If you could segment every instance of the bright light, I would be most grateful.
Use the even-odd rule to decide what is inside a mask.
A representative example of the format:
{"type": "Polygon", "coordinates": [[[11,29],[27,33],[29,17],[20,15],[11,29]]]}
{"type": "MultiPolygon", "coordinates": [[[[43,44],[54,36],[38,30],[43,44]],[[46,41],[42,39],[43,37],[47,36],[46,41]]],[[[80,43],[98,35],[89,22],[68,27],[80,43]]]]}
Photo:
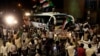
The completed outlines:
{"type": "Polygon", "coordinates": [[[30,16],[32,14],[28,12],[27,13],[26,11],[25,16],[30,16]]]}
{"type": "Polygon", "coordinates": [[[18,5],[18,7],[21,7],[22,6],[19,2],[18,5]]]}
{"type": "Polygon", "coordinates": [[[9,16],[5,16],[5,19],[4,17],[6,24],[11,25],[17,24],[18,23],[14,16],[12,15],[7,15],[9,16]]]}
{"type": "Polygon", "coordinates": [[[54,34],[55,37],[57,37],[57,34],[54,34]]]}
{"type": "Polygon", "coordinates": [[[13,23],[16,24],[19,22],[16,20],[14,20],[13,23]]]}

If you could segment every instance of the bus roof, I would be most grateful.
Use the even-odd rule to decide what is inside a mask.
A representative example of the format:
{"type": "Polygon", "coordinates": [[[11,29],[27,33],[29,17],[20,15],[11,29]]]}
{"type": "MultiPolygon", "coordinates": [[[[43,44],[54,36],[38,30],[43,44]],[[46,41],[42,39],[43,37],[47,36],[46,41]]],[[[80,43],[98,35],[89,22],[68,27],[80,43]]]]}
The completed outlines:
{"type": "Polygon", "coordinates": [[[49,16],[60,15],[68,15],[64,13],[54,12],[46,12],[42,13],[35,14],[32,16],[49,16]]]}

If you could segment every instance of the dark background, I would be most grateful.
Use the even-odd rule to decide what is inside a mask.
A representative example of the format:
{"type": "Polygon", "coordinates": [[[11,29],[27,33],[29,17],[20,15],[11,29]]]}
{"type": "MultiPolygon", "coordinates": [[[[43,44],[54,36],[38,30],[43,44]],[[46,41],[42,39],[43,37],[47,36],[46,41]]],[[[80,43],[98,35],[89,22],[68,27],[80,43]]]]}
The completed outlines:
{"type": "MultiPolygon", "coordinates": [[[[21,3],[23,7],[23,8],[27,8],[32,9],[33,4],[34,6],[34,1],[30,0],[0,0],[0,6],[1,10],[3,8],[16,8],[19,2],[20,3],[21,3]]],[[[63,8],[63,0],[51,0],[57,9],[58,8],[63,8]]],[[[35,0],[37,1],[39,0],[35,0]]]]}

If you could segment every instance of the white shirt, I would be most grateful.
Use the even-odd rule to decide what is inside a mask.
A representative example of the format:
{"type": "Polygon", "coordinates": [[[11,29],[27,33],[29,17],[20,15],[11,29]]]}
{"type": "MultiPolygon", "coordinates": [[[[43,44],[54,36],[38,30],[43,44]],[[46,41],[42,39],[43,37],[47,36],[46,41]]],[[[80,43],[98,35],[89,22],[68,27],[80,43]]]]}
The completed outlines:
{"type": "Polygon", "coordinates": [[[87,49],[86,50],[86,56],[93,56],[91,55],[95,52],[93,48],[89,48],[87,49]]]}
{"type": "Polygon", "coordinates": [[[17,48],[13,43],[11,46],[11,50],[12,54],[18,53],[17,52],[17,48]]]}
{"type": "Polygon", "coordinates": [[[8,52],[7,51],[7,46],[1,46],[0,51],[1,49],[1,54],[2,52],[3,56],[7,56],[8,52]]]}
{"type": "Polygon", "coordinates": [[[8,52],[12,51],[11,50],[12,43],[8,42],[7,41],[6,45],[8,49],[8,52]]]}
{"type": "Polygon", "coordinates": [[[53,38],[53,32],[49,32],[49,38],[53,38]]]}
{"type": "Polygon", "coordinates": [[[74,50],[75,52],[74,47],[76,46],[68,46],[67,48],[69,56],[74,56],[74,50]]]}
{"type": "Polygon", "coordinates": [[[6,31],[8,30],[4,29],[3,28],[3,33],[5,36],[7,32],[6,31]]]}
{"type": "Polygon", "coordinates": [[[21,46],[21,39],[19,38],[17,39],[15,39],[15,44],[17,47],[18,48],[22,47],[21,46]]]}
{"type": "Polygon", "coordinates": [[[21,49],[24,50],[26,50],[28,46],[27,43],[22,43],[21,49]]]}

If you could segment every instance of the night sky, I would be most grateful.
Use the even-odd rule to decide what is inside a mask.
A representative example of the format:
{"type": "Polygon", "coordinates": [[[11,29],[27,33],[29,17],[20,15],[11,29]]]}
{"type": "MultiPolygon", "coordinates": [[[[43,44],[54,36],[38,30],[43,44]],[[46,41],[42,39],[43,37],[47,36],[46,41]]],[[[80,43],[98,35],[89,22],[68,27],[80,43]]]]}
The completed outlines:
{"type": "Polygon", "coordinates": [[[18,3],[21,3],[22,6],[27,8],[31,6],[33,5],[31,5],[32,3],[31,2],[33,1],[27,0],[0,0],[0,8],[16,8],[18,5],[18,3]]]}
{"type": "MultiPolygon", "coordinates": [[[[37,2],[34,2],[34,0],[0,0],[0,9],[11,8],[18,8],[18,4],[19,2],[22,6],[22,8],[25,8],[32,9],[32,7],[35,3],[39,3],[38,2],[38,0],[36,0],[37,2]]],[[[62,8],[63,6],[63,0],[51,0],[56,8],[62,8]]]]}

